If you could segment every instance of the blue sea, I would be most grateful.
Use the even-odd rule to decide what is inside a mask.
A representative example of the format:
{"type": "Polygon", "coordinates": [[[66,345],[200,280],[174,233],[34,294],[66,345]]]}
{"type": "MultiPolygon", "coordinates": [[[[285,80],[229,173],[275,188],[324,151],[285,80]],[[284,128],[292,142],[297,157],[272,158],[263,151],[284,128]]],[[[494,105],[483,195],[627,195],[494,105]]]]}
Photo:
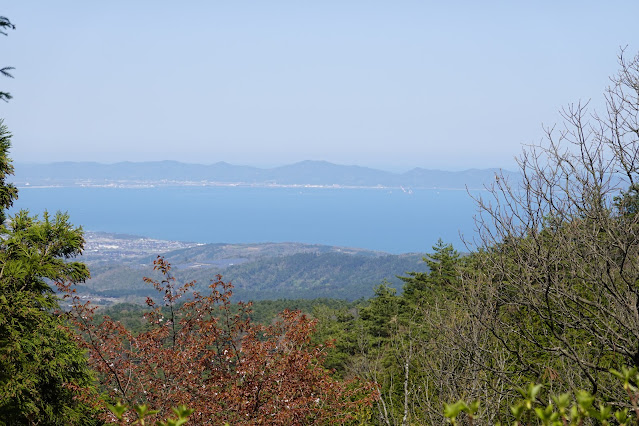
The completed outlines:
{"type": "Polygon", "coordinates": [[[454,245],[460,251],[466,251],[460,240],[460,233],[466,238],[473,238],[476,207],[471,197],[464,190],[414,190],[410,193],[394,189],[218,187],[97,188],[93,187],[65,187],[61,188],[21,188],[13,212],[19,209],[28,209],[33,213],[64,211],[69,212],[72,223],[83,226],[85,230],[131,234],[161,239],[208,243],[300,242],[363,248],[394,253],[417,252],[429,252],[439,238],[454,245]]]}

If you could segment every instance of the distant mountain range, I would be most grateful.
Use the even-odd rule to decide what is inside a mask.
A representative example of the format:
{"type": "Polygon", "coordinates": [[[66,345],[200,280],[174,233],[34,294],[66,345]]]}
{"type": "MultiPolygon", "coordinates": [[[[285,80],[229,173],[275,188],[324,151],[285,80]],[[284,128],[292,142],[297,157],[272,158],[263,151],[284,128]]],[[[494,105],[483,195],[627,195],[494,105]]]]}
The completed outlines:
{"type": "MultiPolygon", "coordinates": [[[[232,165],[223,161],[210,165],[182,163],[175,161],[159,161],[157,162],[123,162],[111,164],[105,164],[93,162],[62,162],[46,164],[17,164],[13,182],[20,186],[34,185],[79,186],[154,184],[153,185],[204,184],[277,186],[302,185],[362,187],[391,187],[461,189],[465,188],[476,189],[494,181],[499,169],[472,169],[456,172],[416,168],[404,173],[396,173],[365,167],[349,165],[339,165],[324,161],[304,161],[289,165],[271,168],[232,165]]],[[[517,173],[501,171],[506,176],[517,178],[517,173]]]]}

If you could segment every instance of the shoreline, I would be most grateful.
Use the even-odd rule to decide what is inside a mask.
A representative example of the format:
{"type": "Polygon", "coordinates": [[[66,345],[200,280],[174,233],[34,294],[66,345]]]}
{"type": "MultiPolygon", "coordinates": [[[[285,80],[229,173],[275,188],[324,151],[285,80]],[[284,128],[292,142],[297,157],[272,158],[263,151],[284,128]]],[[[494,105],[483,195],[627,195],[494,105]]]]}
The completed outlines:
{"type": "Polygon", "coordinates": [[[473,191],[484,191],[488,190],[484,186],[477,188],[467,187],[469,188],[428,186],[406,187],[399,185],[388,186],[382,185],[371,186],[367,185],[309,184],[293,184],[265,183],[198,181],[120,181],[101,183],[87,182],[82,182],[51,184],[44,184],[14,183],[18,189],[44,189],[67,188],[102,188],[125,189],[143,189],[169,187],[227,187],[250,188],[266,188],[279,189],[283,188],[300,189],[318,189],[377,190],[395,190],[402,191],[407,194],[411,194],[413,190],[473,191]]]}

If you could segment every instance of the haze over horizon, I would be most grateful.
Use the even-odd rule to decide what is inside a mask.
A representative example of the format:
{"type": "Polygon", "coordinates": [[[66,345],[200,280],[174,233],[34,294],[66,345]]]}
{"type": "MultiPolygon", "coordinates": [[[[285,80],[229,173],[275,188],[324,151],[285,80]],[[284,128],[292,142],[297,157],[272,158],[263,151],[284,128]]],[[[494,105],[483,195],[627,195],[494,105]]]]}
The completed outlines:
{"type": "Polygon", "coordinates": [[[303,160],[292,162],[285,162],[261,165],[234,163],[222,160],[208,163],[202,162],[193,162],[168,159],[159,160],[139,161],[122,160],[118,161],[80,160],[76,161],[67,160],[53,161],[22,161],[14,162],[16,166],[25,165],[51,165],[61,163],[74,163],[83,164],[92,163],[109,166],[126,163],[141,164],[164,163],[162,162],[199,166],[211,166],[223,164],[240,167],[248,167],[266,170],[298,165],[306,163],[311,164],[326,164],[334,166],[347,167],[354,167],[398,174],[405,173],[417,169],[446,172],[460,172],[474,170],[488,170],[499,169],[510,172],[516,172],[516,167],[511,168],[497,167],[490,167],[442,168],[429,168],[417,166],[411,166],[407,165],[403,167],[399,166],[395,167],[379,167],[350,163],[342,163],[323,160],[303,160]]]}
{"type": "Polygon", "coordinates": [[[17,162],[90,161],[103,162],[173,160],[189,163],[210,164],[220,162],[269,168],[306,160],[323,160],[338,164],[351,164],[391,171],[405,171],[416,167],[445,170],[495,167],[513,170],[522,144],[536,143],[543,138],[542,123],[549,125],[562,121],[557,110],[570,103],[592,99],[591,105],[600,109],[608,77],[616,72],[619,47],[628,45],[628,55],[638,50],[636,31],[639,1],[502,3],[460,1],[446,4],[412,1],[393,3],[370,1],[300,3],[289,1],[234,3],[113,0],[107,3],[33,0],[6,4],[2,11],[18,28],[0,39],[4,66],[13,66],[15,79],[3,79],[3,88],[15,96],[4,108],[3,117],[14,135],[11,156],[17,162]]]}

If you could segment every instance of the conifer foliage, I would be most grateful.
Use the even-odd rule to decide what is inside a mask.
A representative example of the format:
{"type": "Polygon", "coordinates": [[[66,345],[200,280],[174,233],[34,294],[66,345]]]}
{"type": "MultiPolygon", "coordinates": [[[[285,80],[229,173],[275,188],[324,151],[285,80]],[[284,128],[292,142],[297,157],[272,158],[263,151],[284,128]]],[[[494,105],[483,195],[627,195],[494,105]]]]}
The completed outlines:
{"type": "Polygon", "coordinates": [[[12,172],[11,162],[7,155],[11,136],[0,120],[0,241],[0,418],[9,424],[91,424],[94,410],[77,400],[77,395],[90,393],[93,379],[87,367],[85,355],[67,328],[64,315],[57,312],[58,300],[47,282],[55,281],[80,282],[89,277],[88,270],[84,264],[68,260],[81,253],[84,242],[81,229],[70,225],[67,215],[59,213],[54,216],[45,215],[41,221],[22,210],[5,222],[5,212],[17,197],[17,189],[4,181],[12,172]]]}
{"type": "MultiPolygon", "coordinates": [[[[6,17],[0,15],[0,34],[5,35],[9,34],[5,31],[10,29],[12,30],[15,29],[15,25],[6,17]]],[[[6,77],[13,78],[13,76],[10,71],[14,69],[13,67],[8,66],[0,68],[0,74],[6,77]]],[[[4,100],[7,103],[9,99],[12,99],[11,93],[0,91],[0,100],[4,100]]]]}

